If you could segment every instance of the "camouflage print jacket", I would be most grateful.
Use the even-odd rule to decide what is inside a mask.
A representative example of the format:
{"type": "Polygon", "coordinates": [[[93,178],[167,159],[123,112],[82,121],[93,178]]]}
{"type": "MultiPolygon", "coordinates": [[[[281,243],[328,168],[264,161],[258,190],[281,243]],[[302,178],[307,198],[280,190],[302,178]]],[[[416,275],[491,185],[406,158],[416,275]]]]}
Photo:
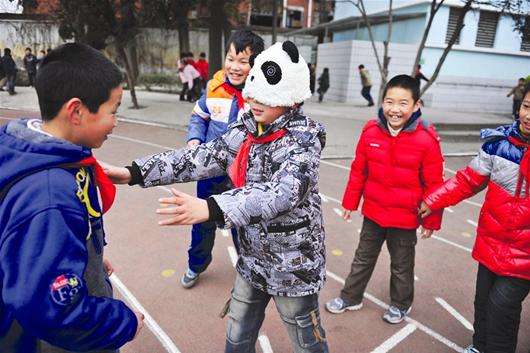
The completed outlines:
{"type": "MultiPolygon", "coordinates": [[[[287,129],[287,134],[271,142],[252,145],[249,155],[245,186],[212,196],[222,211],[225,220],[218,225],[226,228],[237,227],[241,246],[237,269],[240,274],[256,288],[273,295],[296,297],[317,293],[323,286],[325,278],[325,261],[324,232],[320,197],[318,187],[320,155],[325,143],[325,131],[323,126],[304,116],[301,110],[295,109],[280,117],[269,126],[262,137],[283,128],[287,129]]],[[[135,161],[141,171],[144,187],[203,179],[226,174],[248,132],[256,136],[256,122],[250,114],[244,114],[241,121],[232,125],[226,134],[210,142],[193,148],[168,151],[135,161]]]]}

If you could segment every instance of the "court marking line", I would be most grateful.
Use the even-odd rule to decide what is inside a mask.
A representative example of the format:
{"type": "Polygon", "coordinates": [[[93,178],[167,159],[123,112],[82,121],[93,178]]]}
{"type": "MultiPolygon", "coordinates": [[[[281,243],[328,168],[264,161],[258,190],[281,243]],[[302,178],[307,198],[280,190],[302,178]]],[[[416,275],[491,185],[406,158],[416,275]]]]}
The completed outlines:
{"type": "Polygon", "coordinates": [[[224,229],[222,229],[221,232],[223,236],[224,237],[228,237],[229,235],[229,234],[228,230],[224,229]]]}
{"type": "Polygon", "coordinates": [[[436,302],[437,302],[450,314],[466,328],[471,331],[473,332],[474,331],[473,326],[468,320],[453,307],[442,298],[438,297],[435,297],[436,302]]]}
{"type": "Polygon", "coordinates": [[[479,226],[478,225],[475,221],[469,219],[465,220],[470,224],[474,226],[475,227],[479,226]]]}
{"type": "Polygon", "coordinates": [[[227,248],[233,267],[235,267],[237,263],[238,257],[237,252],[234,246],[228,246],[227,248]]]}
{"type": "MultiPolygon", "coordinates": [[[[406,315],[405,321],[416,326],[419,329],[431,337],[435,339],[444,344],[450,348],[458,352],[462,352],[463,348],[458,345],[447,338],[438,333],[432,329],[416,320],[413,319],[406,315]]],[[[388,304],[365,291],[364,297],[380,307],[386,310],[388,308],[388,304]]],[[[326,270],[327,276],[333,279],[343,285],[345,284],[345,280],[331,271],[326,270]]]]}
{"type": "Polygon", "coordinates": [[[259,342],[263,353],[273,353],[273,350],[269,339],[265,334],[261,334],[258,336],[258,340],[259,342]]]}
{"type": "Polygon", "coordinates": [[[415,331],[418,328],[413,324],[409,323],[395,334],[385,341],[379,346],[370,353],[386,353],[396,346],[402,341],[415,331]]]}
{"type": "Polygon", "coordinates": [[[158,340],[163,346],[165,350],[169,353],[180,353],[180,351],[169,337],[165,332],[158,324],[132,293],[123,283],[114,272],[109,278],[125,299],[135,310],[141,312],[144,316],[144,321],[146,325],[155,336],[158,340]]]}

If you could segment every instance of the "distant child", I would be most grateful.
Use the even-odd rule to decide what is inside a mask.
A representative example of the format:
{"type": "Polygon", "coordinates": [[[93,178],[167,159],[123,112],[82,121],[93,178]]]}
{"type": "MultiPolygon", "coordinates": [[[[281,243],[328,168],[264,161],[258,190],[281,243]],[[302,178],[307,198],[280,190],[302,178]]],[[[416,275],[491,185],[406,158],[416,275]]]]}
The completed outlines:
{"type": "Polygon", "coordinates": [[[240,239],[240,254],[237,265],[237,274],[230,304],[225,352],[255,352],[255,345],[268,302],[273,299],[287,329],[294,352],[328,352],[325,333],[320,323],[318,295],[323,286],[325,277],[325,254],[321,204],[318,188],[320,155],[326,139],[323,126],[303,115],[298,105],[310,96],[308,66],[293,43],[288,41],[283,43],[277,43],[257,56],[247,79],[243,94],[250,106],[250,112],[245,114],[221,137],[207,143],[191,148],[165,152],[137,160],[128,169],[109,167],[108,173],[115,182],[137,184],[146,187],[229,175],[236,188],[202,200],[173,189],[174,197],[160,199],[162,203],[175,205],[156,212],[172,216],[159,223],[163,225],[200,223],[207,220],[227,229],[237,226],[240,239]]]}
{"type": "Polygon", "coordinates": [[[324,68],[322,73],[318,79],[318,82],[319,86],[317,90],[318,96],[318,102],[321,103],[325,94],[329,88],[330,86],[329,68],[325,67],[327,68],[324,68]]]}
{"type": "Polygon", "coordinates": [[[360,74],[361,82],[362,87],[361,94],[368,102],[368,106],[374,106],[374,102],[370,92],[372,87],[372,83],[369,71],[365,68],[366,67],[362,64],[358,66],[359,74],[360,74]]]}
{"type": "Polygon", "coordinates": [[[513,95],[512,116],[515,120],[519,119],[519,112],[522,100],[523,100],[525,87],[525,79],[523,78],[519,78],[518,83],[519,84],[511,89],[511,91],[507,94],[507,98],[513,95]]]}
{"type": "Polygon", "coordinates": [[[28,77],[30,87],[34,87],[34,82],[36,74],[37,68],[37,58],[32,54],[32,50],[28,47],[25,51],[25,55],[23,59],[24,66],[26,70],[28,77]]]}
{"type": "MultiPolygon", "coordinates": [[[[245,111],[245,102],[241,94],[251,67],[251,60],[264,50],[263,39],[249,30],[238,30],[231,36],[228,43],[225,58],[224,69],[218,71],[208,83],[206,91],[197,102],[192,112],[188,132],[188,146],[193,146],[208,142],[223,135],[227,130],[228,125],[237,121],[245,111]]],[[[214,222],[206,222],[192,226],[191,242],[188,252],[189,257],[188,268],[181,279],[181,283],[184,288],[191,288],[197,281],[200,273],[204,272],[212,260],[212,251],[214,244],[216,227],[214,222]]],[[[228,176],[224,175],[198,181],[197,186],[197,197],[204,199],[232,188],[231,182],[228,176]]],[[[233,228],[232,235],[234,244],[238,250],[237,232],[233,228]]]]}
{"type": "Polygon", "coordinates": [[[115,350],[133,339],[143,326],[143,315],[132,311],[121,301],[112,299],[112,289],[107,276],[113,271],[108,261],[103,260],[103,247],[106,243],[102,215],[111,205],[114,198],[115,188],[92,155],[91,149],[100,147],[116,125],[116,112],[122,97],[122,76],[119,69],[101,53],[85,45],[70,43],[53,50],[43,61],[36,79],[36,87],[42,119],[14,120],[0,129],[0,252],[1,297],[0,302],[0,353],[38,353],[40,345],[47,352],[65,352],[61,349],[86,352],[115,350]],[[102,208],[98,202],[97,187],[101,194],[102,208]]]}
{"type": "Polygon", "coordinates": [[[362,308],[363,295],[377,261],[382,246],[385,241],[391,257],[390,306],[384,313],[383,319],[389,323],[396,324],[402,322],[411,309],[414,295],[414,280],[415,248],[417,241],[416,229],[421,225],[422,238],[429,238],[434,231],[440,228],[442,213],[438,212],[419,222],[418,211],[422,197],[443,182],[443,160],[438,137],[432,125],[423,119],[419,105],[419,88],[412,77],[407,75],[399,75],[392,78],[387,84],[384,90],[382,107],[379,111],[379,119],[369,121],[365,126],[357,145],[356,155],[351,167],[350,176],[343,199],[343,219],[349,219],[352,212],[357,210],[362,195],[364,200],[362,210],[364,219],[359,242],[351,268],[340,296],[327,302],[326,307],[331,313],[338,314],[348,310],[358,310],[362,308]]]}
{"type": "Polygon", "coordinates": [[[207,60],[206,59],[206,53],[202,52],[201,52],[199,56],[199,61],[195,62],[195,66],[198,72],[200,73],[201,87],[202,90],[205,90],[208,79],[209,68],[209,64],[207,60]]]}
{"type": "Polygon", "coordinates": [[[480,136],[486,141],[477,155],[467,167],[457,172],[456,176],[446,182],[428,195],[421,207],[421,214],[424,218],[433,210],[439,210],[457,203],[476,194],[484,189],[488,188],[477,226],[477,235],[472,255],[479,263],[474,304],[475,309],[473,343],[463,352],[470,353],[514,353],[516,349],[523,300],[527,297],[530,289],[530,118],[530,84],[523,90],[523,98],[519,113],[519,120],[496,129],[483,129],[480,136]]]}

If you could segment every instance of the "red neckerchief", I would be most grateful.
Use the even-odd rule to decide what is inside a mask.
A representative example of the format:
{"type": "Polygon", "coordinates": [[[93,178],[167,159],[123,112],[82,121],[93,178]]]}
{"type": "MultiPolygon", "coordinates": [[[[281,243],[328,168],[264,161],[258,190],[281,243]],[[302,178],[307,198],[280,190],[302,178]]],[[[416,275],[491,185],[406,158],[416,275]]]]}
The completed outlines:
{"type": "Polygon", "coordinates": [[[253,143],[265,143],[270,142],[284,136],[288,130],[282,129],[262,138],[257,138],[253,137],[250,133],[247,133],[247,140],[241,145],[236,157],[229,169],[229,175],[232,181],[237,188],[244,186],[246,182],[246,175],[248,160],[249,155],[251,147],[253,143]]]}
{"type": "Polygon", "coordinates": [[[77,163],[82,166],[92,166],[95,176],[95,182],[99,190],[100,195],[102,200],[102,210],[105,214],[111,207],[114,201],[116,192],[116,188],[109,178],[106,174],[101,166],[93,156],[86,158],[77,163]]]}
{"type": "Polygon", "coordinates": [[[235,95],[237,99],[238,109],[239,110],[241,110],[244,106],[245,101],[242,95],[241,91],[240,91],[226,82],[225,81],[222,85],[223,89],[228,93],[234,96],[235,95]]]}
{"type": "MultiPolygon", "coordinates": [[[[511,136],[507,138],[511,143],[517,146],[524,148],[524,153],[521,159],[520,164],[520,173],[524,176],[526,183],[526,196],[528,196],[528,192],[530,187],[530,155],[529,144],[521,141],[511,136]]],[[[520,193],[520,186],[518,184],[516,194],[520,193]]]]}

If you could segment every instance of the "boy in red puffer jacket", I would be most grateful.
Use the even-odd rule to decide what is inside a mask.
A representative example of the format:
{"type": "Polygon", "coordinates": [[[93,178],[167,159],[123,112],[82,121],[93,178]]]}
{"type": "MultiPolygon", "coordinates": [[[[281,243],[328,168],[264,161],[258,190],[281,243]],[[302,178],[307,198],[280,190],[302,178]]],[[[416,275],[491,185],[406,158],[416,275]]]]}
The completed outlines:
{"type": "Polygon", "coordinates": [[[364,128],[357,146],[356,155],[351,167],[350,176],[343,199],[343,219],[349,219],[352,211],[357,210],[362,195],[364,200],[362,210],[364,218],[359,244],[350,271],[340,295],[326,303],[326,307],[329,312],[338,314],[348,310],[358,310],[362,308],[363,295],[374,268],[383,243],[386,241],[391,258],[390,306],[383,315],[383,319],[389,323],[396,324],[402,322],[410,311],[413,300],[414,282],[415,246],[417,242],[416,228],[421,225],[421,238],[429,238],[435,230],[440,229],[442,211],[437,212],[419,222],[418,209],[423,196],[443,182],[443,158],[441,152],[439,138],[431,125],[421,118],[419,99],[419,88],[414,79],[407,75],[398,75],[391,79],[385,87],[382,107],[379,112],[379,119],[369,121],[364,128]]]}
{"type": "Polygon", "coordinates": [[[488,189],[478,222],[477,235],[472,255],[479,263],[474,304],[475,310],[473,344],[466,348],[465,353],[514,353],[516,349],[523,300],[527,297],[530,291],[530,135],[530,85],[526,85],[519,113],[519,121],[493,129],[482,129],[481,134],[482,139],[486,140],[478,154],[467,167],[457,172],[456,176],[432,192],[421,206],[420,214],[423,218],[435,210],[455,204],[478,193],[487,187],[488,189]]]}

